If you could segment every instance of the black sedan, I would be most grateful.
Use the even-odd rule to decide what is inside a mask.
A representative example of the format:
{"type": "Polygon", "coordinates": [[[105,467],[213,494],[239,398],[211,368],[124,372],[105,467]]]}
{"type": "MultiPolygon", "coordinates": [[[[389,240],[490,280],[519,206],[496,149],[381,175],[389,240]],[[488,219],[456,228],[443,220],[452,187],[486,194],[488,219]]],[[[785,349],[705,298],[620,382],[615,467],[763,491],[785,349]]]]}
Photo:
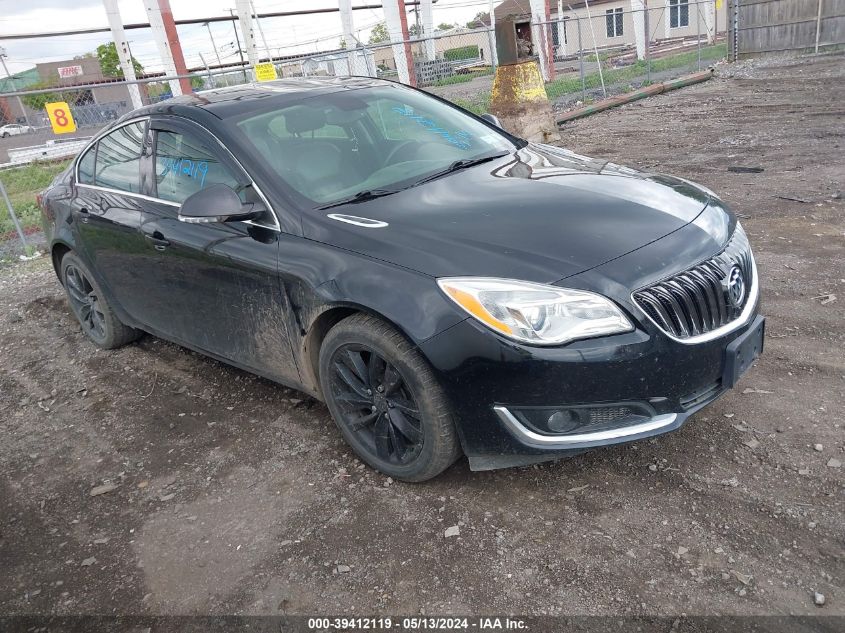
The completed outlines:
{"type": "Polygon", "coordinates": [[[441,99],[396,83],[361,78],[288,80],[205,93],[139,109],[121,118],[98,136],[42,196],[42,211],[55,269],[85,334],[102,349],[119,347],[148,332],[324,400],[347,443],[369,465],[400,480],[421,481],[437,475],[464,453],[473,469],[489,469],[551,459],[597,446],[641,439],[678,428],[696,411],[730,389],[762,350],[764,321],[758,314],[759,281],[748,240],[736,218],[712,192],[682,179],[637,171],[554,147],[528,143],[501,130],[492,116],[477,117],[441,99]]]}

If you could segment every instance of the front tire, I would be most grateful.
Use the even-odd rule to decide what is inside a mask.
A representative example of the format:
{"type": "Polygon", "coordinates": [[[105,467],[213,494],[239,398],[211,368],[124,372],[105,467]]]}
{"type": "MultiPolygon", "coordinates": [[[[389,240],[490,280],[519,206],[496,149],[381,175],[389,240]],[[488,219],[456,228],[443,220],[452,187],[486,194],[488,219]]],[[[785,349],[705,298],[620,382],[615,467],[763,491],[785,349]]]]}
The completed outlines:
{"type": "Polygon", "coordinates": [[[138,338],[141,332],[120,322],[93,276],[81,260],[72,253],[68,253],[61,260],[62,279],[70,306],[81,326],[84,334],[97,346],[104,349],[112,349],[120,347],[138,338]]]}
{"type": "Polygon", "coordinates": [[[396,479],[411,482],[425,481],[441,473],[459,457],[461,452],[450,405],[427,362],[400,333],[380,319],[364,314],[357,314],[341,321],[327,334],[320,351],[319,371],[322,390],[328,407],[345,440],[362,460],[377,470],[396,479]]]}

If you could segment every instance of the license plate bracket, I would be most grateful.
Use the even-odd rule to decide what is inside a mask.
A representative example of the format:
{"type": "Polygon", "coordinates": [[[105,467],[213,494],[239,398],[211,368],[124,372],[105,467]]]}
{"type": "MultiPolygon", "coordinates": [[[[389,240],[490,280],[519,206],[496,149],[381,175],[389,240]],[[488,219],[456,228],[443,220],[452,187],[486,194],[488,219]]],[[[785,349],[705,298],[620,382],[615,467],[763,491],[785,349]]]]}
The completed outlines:
{"type": "Polygon", "coordinates": [[[765,334],[765,317],[757,316],[752,325],[746,332],[734,340],[726,347],[725,354],[724,370],[722,380],[722,385],[727,388],[733,388],[739,379],[748,369],[754,361],[759,357],[763,350],[765,334]]]}

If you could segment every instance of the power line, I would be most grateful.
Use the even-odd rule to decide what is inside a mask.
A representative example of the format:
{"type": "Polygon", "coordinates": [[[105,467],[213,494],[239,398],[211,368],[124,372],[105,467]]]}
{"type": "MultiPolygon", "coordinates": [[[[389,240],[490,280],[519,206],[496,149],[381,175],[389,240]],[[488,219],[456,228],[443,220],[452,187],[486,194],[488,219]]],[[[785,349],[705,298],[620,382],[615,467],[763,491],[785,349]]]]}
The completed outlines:
{"type": "MultiPolygon", "coordinates": [[[[0,39],[7,40],[34,39],[38,38],[77,35],[110,32],[110,27],[97,27],[95,28],[63,31],[7,35],[1,35],[0,39]]],[[[328,8],[306,9],[291,11],[272,12],[261,14],[256,14],[256,18],[290,17],[296,16],[335,13],[339,12],[339,8],[329,7],[328,8]]],[[[203,24],[211,22],[223,22],[236,20],[235,16],[217,16],[215,17],[184,19],[175,21],[176,26],[203,24]]],[[[145,29],[150,28],[150,23],[135,23],[124,25],[124,30],[145,29]]],[[[351,10],[363,10],[382,9],[382,4],[370,5],[353,6],[351,10]]],[[[419,5],[419,0],[407,0],[406,5],[419,5]]]]}

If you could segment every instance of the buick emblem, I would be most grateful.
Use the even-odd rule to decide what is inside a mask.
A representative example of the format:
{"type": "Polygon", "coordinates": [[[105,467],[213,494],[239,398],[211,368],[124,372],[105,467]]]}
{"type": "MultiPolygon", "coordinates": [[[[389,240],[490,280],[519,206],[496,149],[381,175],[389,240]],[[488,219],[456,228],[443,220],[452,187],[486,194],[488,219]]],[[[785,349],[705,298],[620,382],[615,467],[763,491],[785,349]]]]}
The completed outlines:
{"type": "Polygon", "coordinates": [[[735,307],[740,307],[744,301],[746,292],[744,276],[740,267],[735,264],[730,270],[726,278],[726,284],[729,301],[735,307]]]}

